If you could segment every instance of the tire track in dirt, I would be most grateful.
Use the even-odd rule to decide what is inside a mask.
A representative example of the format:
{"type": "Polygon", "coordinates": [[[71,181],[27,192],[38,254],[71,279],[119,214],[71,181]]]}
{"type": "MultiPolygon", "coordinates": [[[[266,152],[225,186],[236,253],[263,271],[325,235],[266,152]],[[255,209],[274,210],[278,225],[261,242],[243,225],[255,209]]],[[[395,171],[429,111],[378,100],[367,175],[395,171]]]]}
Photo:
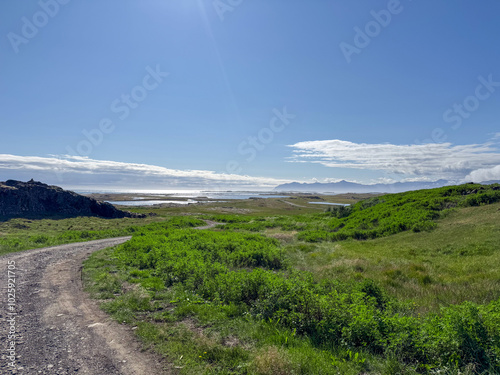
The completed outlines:
{"type": "Polygon", "coordinates": [[[0,345],[1,353],[0,374],[84,374],[107,375],[122,374],[126,375],[159,374],[167,373],[160,364],[160,360],[156,355],[143,351],[141,345],[129,327],[115,322],[99,308],[97,301],[91,300],[82,289],[81,273],[82,263],[91,253],[127,241],[130,237],[117,238],[70,244],[9,254],[0,257],[0,345]],[[8,309],[8,265],[15,263],[15,277],[16,293],[15,300],[16,356],[15,367],[9,366],[8,351],[8,338],[11,316],[8,309]]]}

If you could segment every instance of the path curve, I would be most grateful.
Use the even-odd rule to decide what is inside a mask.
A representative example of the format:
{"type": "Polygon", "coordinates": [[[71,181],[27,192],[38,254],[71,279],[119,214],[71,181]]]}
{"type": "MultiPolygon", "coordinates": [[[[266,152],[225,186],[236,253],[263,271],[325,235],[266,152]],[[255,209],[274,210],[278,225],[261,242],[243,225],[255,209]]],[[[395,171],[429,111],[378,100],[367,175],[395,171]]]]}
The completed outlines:
{"type": "Polygon", "coordinates": [[[213,228],[219,225],[224,225],[224,223],[221,223],[209,220],[202,220],[207,224],[204,226],[193,227],[193,229],[201,230],[205,230],[213,228]]]}
{"type": "Polygon", "coordinates": [[[122,375],[166,374],[165,370],[160,366],[160,360],[153,354],[142,351],[142,347],[134,335],[131,327],[119,324],[98,308],[98,303],[90,299],[82,289],[81,272],[83,261],[93,252],[125,242],[132,237],[116,238],[78,243],[8,254],[0,257],[0,347],[1,351],[0,374],[63,374],[122,375]],[[16,355],[15,367],[10,366],[8,333],[13,324],[16,331],[15,351],[16,355]],[[12,296],[8,296],[9,278],[15,275],[16,296],[12,311],[8,303],[13,301],[12,296]],[[13,321],[11,313],[18,313],[13,321]],[[9,264],[12,269],[8,276],[9,264]]]}

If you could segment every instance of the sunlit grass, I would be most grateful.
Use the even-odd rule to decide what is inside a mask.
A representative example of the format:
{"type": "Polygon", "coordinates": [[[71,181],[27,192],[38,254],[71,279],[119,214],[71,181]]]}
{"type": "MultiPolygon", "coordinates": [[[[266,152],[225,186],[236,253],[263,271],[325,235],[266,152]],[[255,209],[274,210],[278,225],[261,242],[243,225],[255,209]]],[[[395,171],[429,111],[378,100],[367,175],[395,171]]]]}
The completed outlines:
{"type": "MultiPolygon", "coordinates": [[[[500,366],[499,334],[500,260],[500,203],[473,207],[440,210],[438,221],[426,216],[435,229],[416,231],[394,227],[400,233],[367,240],[305,242],[300,240],[303,231],[315,230],[333,233],[329,223],[337,214],[291,206],[276,199],[264,199],[219,206],[190,206],[189,215],[172,218],[156,217],[147,220],[164,222],[130,227],[130,219],[117,221],[92,218],[31,222],[16,220],[1,224],[0,228],[10,239],[41,246],[57,238],[62,241],[66,231],[79,236],[106,235],[133,228],[134,239],[130,243],[95,253],[85,262],[84,279],[88,291],[102,302],[102,307],[117,320],[134,326],[145,347],[160,353],[170,365],[171,372],[181,374],[404,374],[487,374],[500,366]],[[208,231],[185,229],[202,225],[200,218],[223,222],[224,226],[208,231]]],[[[399,205],[412,204],[418,211],[400,210],[408,213],[385,220],[389,226],[422,214],[418,201],[406,198],[420,196],[425,207],[443,208],[441,200],[426,199],[435,195],[436,191],[396,196],[399,205]]],[[[352,219],[356,226],[377,225],[376,208],[352,219]]],[[[468,186],[462,199],[470,200],[474,194],[468,186]]],[[[182,209],[162,208],[156,212],[164,213],[182,209]]],[[[369,209],[382,199],[364,204],[369,209]]],[[[379,210],[385,215],[391,211],[383,208],[379,210]]]]}
{"type": "Polygon", "coordinates": [[[0,254],[12,252],[76,242],[131,235],[136,228],[140,227],[152,222],[163,221],[167,218],[155,216],[142,219],[129,218],[115,219],[106,219],[95,217],[87,217],[67,218],[58,220],[50,219],[37,220],[19,219],[13,219],[6,221],[0,223],[0,254]]]}
{"type": "Polygon", "coordinates": [[[471,374],[494,368],[497,329],[499,287],[498,256],[499,230],[496,218],[500,204],[487,206],[457,209],[438,221],[436,230],[421,232],[407,231],[391,236],[371,240],[310,243],[297,240],[298,231],[288,230],[301,220],[311,221],[307,216],[244,217],[236,215],[210,217],[228,224],[212,233],[178,229],[164,231],[163,226],[144,228],[134,240],[101,258],[96,253],[87,263],[85,269],[90,272],[95,265],[89,284],[96,295],[109,299],[102,307],[118,320],[138,327],[138,334],[146,345],[155,349],[184,374],[398,374],[434,373],[434,369],[447,374],[471,374]],[[267,242],[255,232],[260,232],[275,241],[267,242]],[[117,294],[117,279],[123,284],[117,294]],[[106,278],[106,268],[111,276],[106,278]]]}
{"type": "Polygon", "coordinates": [[[420,306],[419,311],[424,312],[431,310],[437,311],[440,306],[470,301],[482,304],[500,297],[500,207],[498,203],[492,205],[459,209],[438,222],[438,227],[434,231],[416,233],[409,231],[382,238],[363,241],[350,240],[339,242],[314,244],[298,242],[287,246],[288,253],[297,268],[311,271],[317,279],[330,278],[347,281],[369,278],[379,281],[389,293],[397,298],[413,300],[420,306]]]}

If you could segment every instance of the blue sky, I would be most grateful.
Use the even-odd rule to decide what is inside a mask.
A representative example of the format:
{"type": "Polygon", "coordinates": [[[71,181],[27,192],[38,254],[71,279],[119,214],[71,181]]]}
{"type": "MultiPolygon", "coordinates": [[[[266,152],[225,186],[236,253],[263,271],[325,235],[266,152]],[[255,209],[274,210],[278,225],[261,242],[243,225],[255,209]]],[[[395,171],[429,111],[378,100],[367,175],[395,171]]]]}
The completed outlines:
{"type": "Polygon", "coordinates": [[[1,101],[0,178],[36,179],[65,186],[189,188],[273,186],[284,181],[334,181],[343,179],[365,183],[418,180],[482,181],[500,179],[500,51],[498,47],[500,2],[494,0],[439,2],[428,0],[353,1],[321,0],[111,0],[105,1],[49,0],[0,3],[0,97],[1,101]]]}

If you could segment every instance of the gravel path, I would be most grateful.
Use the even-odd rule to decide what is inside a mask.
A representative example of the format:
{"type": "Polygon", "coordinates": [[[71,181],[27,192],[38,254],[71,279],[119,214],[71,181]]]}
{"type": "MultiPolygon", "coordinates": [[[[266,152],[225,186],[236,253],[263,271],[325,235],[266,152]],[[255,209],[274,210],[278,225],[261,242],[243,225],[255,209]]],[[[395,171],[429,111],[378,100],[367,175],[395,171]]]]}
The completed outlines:
{"type": "Polygon", "coordinates": [[[130,327],[113,322],[82,290],[81,273],[82,263],[92,252],[128,241],[129,237],[118,238],[71,244],[4,255],[0,257],[0,347],[1,353],[0,374],[93,374],[97,375],[132,374],[146,374],[157,375],[165,373],[156,357],[152,354],[141,351],[141,345],[134,336],[130,327]],[[11,340],[8,334],[15,334],[15,362],[10,358],[11,340]],[[10,292],[15,285],[15,297],[10,292]]]}

